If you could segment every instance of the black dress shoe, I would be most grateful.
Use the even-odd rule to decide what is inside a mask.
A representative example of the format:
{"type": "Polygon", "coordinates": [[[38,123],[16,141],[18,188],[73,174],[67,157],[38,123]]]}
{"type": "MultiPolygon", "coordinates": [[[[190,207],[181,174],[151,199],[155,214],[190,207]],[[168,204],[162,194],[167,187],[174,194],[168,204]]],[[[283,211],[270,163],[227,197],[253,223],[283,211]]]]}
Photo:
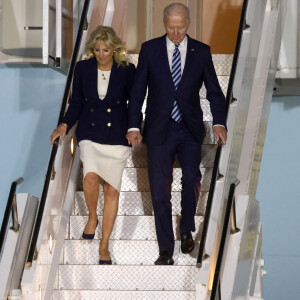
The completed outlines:
{"type": "Polygon", "coordinates": [[[160,255],[157,260],[156,260],[154,264],[157,265],[174,265],[174,259],[172,257],[163,255],[160,255]]]}
{"type": "Polygon", "coordinates": [[[191,233],[186,233],[188,234],[181,234],[181,252],[185,254],[190,253],[192,252],[195,246],[195,243],[192,237],[191,233]]]}

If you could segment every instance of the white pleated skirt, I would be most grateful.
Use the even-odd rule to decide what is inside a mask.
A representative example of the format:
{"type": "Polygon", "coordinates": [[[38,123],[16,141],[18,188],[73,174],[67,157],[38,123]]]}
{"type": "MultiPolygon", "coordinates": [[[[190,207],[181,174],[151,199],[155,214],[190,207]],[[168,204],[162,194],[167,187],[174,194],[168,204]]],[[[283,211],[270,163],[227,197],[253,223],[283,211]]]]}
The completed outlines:
{"type": "Polygon", "coordinates": [[[131,151],[130,147],[125,146],[121,145],[109,145],[96,143],[89,140],[83,140],[79,142],[80,158],[83,164],[83,179],[87,173],[92,172],[96,173],[100,178],[100,184],[108,183],[120,192],[122,180],[122,176],[126,161],[130,155],[131,151]]]}

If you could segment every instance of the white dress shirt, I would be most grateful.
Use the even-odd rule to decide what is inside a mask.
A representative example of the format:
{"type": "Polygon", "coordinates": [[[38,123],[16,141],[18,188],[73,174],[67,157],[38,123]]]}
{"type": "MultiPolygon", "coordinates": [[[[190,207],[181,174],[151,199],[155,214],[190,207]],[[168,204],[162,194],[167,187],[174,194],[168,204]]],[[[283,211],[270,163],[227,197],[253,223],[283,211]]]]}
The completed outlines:
{"type": "MultiPolygon", "coordinates": [[[[185,37],[179,45],[178,49],[179,49],[181,57],[181,75],[183,72],[184,68],[186,59],[187,47],[187,36],[185,36],[185,37]]],[[[172,70],[172,59],[175,47],[175,44],[167,37],[166,36],[167,44],[167,51],[169,63],[170,69],[171,72],[172,70]]]]}

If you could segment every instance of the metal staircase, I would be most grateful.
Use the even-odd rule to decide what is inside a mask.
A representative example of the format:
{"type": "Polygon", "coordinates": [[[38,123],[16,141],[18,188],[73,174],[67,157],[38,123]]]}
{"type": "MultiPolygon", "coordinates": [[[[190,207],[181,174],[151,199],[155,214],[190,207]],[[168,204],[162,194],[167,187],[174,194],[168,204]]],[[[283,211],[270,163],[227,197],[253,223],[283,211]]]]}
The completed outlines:
{"type": "MultiPolygon", "coordinates": [[[[193,233],[197,246],[192,253],[187,255],[180,252],[179,233],[177,229],[174,256],[175,266],[154,266],[154,262],[159,254],[156,237],[150,191],[148,180],[147,169],[146,149],[145,145],[132,149],[132,155],[127,161],[122,180],[118,215],[116,219],[114,230],[111,236],[110,249],[114,266],[98,266],[98,250],[101,227],[97,229],[94,242],[80,240],[87,218],[87,209],[82,191],[76,192],[72,213],[70,217],[69,227],[63,248],[63,257],[58,269],[58,274],[54,294],[54,299],[196,299],[196,276],[198,271],[196,265],[203,219],[216,148],[215,142],[211,131],[211,123],[212,119],[208,102],[205,98],[206,92],[204,87],[200,93],[205,123],[208,132],[202,148],[202,162],[200,167],[203,175],[201,193],[195,218],[197,230],[193,233]]],[[[180,216],[181,169],[177,160],[174,165],[173,174],[174,178],[172,189],[173,227],[178,229],[180,216]]],[[[232,55],[214,55],[213,58],[220,84],[225,95],[226,93],[232,61],[232,55]]],[[[103,197],[99,196],[98,207],[99,222],[101,225],[101,219],[103,204],[103,197]]],[[[130,55],[130,61],[137,62],[137,55],[130,55]]],[[[81,182],[78,189],[82,189],[81,182]]]]}
{"type": "MultiPolygon", "coordinates": [[[[245,0],[241,21],[237,49],[234,58],[230,55],[214,55],[213,60],[221,87],[227,97],[228,111],[228,142],[221,152],[219,158],[215,161],[216,146],[211,127],[212,119],[204,87],[200,92],[201,106],[203,111],[206,133],[202,149],[201,171],[203,176],[201,193],[196,214],[195,250],[189,255],[183,255],[180,251],[178,228],[180,212],[181,171],[177,160],[174,165],[172,190],[173,224],[175,231],[175,266],[153,266],[158,253],[147,170],[146,149],[144,145],[133,149],[123,175],[118,214],[111,238],[110,249],[114,266],[98,266],[98,248],[101,231],[98,226],[94,242],[80,240],[87,218],[87,210],[83,196],[80,173],[79,149],[73,144],[74,128],[70,132],[64,142],[52,148],[43,192],[39,206],[30,249],[26,262],[28,267],[24,269],[21,285],[23,299],[190,299],[220,299],[224,299],[261,299],[263,264],[261,260],[261,227],[259,213],[259,204],[255,199],[256,187],[264,138],[281,38],[279,27],[285,6],[282,0],[245,0]],[[224,222],[229,188],[238,178],[241,184],[235,189],[237,225],[241,231],[233,236],[225,235],[226,244],[221,248],[222,232],[229,233],[229,225],[224,222]],[[201,268],[196,268],[198,251],[211,181],[213,167],[218,170],[212,185],[211,210],[204,249],[210,257],[202,262],[201,268]],[[216,271],[218,275],[217,290],[212,291],[216,271]],[[223,258],[218,265],[220,252],[223,258]]],[[[59,122],[66,109],[75,64],[81,54],[89,28],[94,1],[85,2],[67,80],[59,122]]],[[[100,194],[98,206],[99,221],[101,225],[103,199],[100,194]]],[[[136,64],[138,55],[130,55],[130,60],[136,64]]]]}

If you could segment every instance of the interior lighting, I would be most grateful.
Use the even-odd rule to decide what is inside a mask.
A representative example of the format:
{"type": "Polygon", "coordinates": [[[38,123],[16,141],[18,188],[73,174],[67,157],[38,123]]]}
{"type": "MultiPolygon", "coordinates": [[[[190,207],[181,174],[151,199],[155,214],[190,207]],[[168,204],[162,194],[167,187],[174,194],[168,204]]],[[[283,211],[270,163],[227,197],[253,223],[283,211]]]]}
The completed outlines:
{"type": "Polygon", "coordinates": [[[213,255],[211,259],[210,270],[209,269],[208,285],[207,284],[208,288],[208,291],[211,292],[212,290],[215,273],[216,267],[216,259],[214,255],[213,255]]]}
{"type": "Polygon", "coordinates": [[[70,144],[71,149],[71,153],[73,156],[75,147],[74,144],[74,138],[72,138],[71,141],[71,146],[70,144]]]}
{"type": "Polygon", "coordinates": [[[39,297],[38,295],[39,300],[42,300],[42,289],[40,285],[39,288],[39,297]]]}
{"type": "Polygon", "coordinates": [[[53,239],[51,234],[49,237],[49,250],[50,254],[52,254],[53,244],[53,239]]]}

